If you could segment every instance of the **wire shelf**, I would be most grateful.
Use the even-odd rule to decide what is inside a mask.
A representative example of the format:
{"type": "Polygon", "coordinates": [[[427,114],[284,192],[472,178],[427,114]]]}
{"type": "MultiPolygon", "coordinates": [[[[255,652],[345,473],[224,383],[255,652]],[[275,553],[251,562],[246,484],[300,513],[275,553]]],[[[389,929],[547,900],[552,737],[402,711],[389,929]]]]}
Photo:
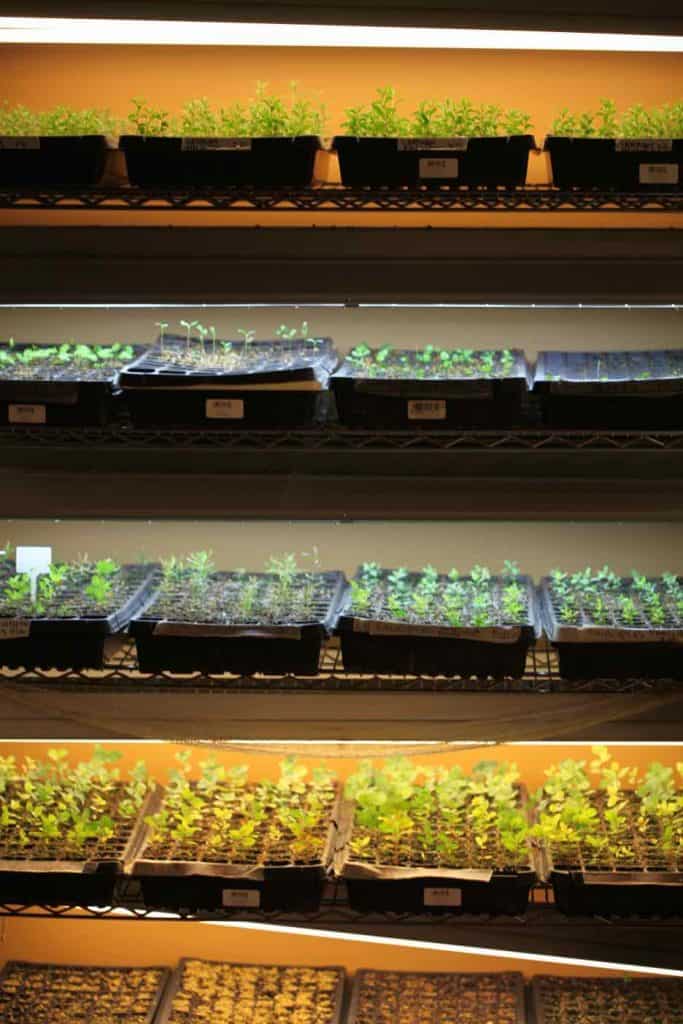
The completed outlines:
{"type": "Polygon", "coordinates": [[[251,691],[272,693],[298,691],[323,692],[356,692],[379,691],[397,692],[552,693],[609,693],[614,694],[668,692],[682,689],[680,684],[673,680],[632,679],[626,680],[593,679],[583,680],[566,680],[560,676],[556,651],[543,639],[529,650],[524,677],[520,678],[472,678],[437,676],[352,674],[344,671],[338,639],[330,638],[322,650],[318,675],[309,676],[252,674],[247,676],[161,673],[154,676],[139,671],[134,640],[123,635],[110,639],[104,668],[100,670],[14,669],[0,668],[0,683],[53,690],[100,693],[165,691],[229,693],[251,691]]]}
{"type": "Polygon", "coordinates": [[[347,452],[415,452],[493,451],[536,452],[548,451],[591,452],[600,451],[683,452],[683,431],[602,431],[531,429],[436,431],[375,431],[326,426],[287,430],[238,430],[152,428],[141,429],[117,422],[105,427],[75,426],[20,426],[0,427],[0,449],[19,448],[192,449],[240,450],[253,453],[276,451],[285,453],[328,452],[332,454],[347,452]]]}
{"type": "Polygon", "coordinates": [[[457,186],[385,188],[321,185],[307,188],[227,187],[195,188],[143,188],[124,186],[66,188],[48,187],[42,188],[0,187],[0,208],[22,210],[193,211],[270,212],[435,212],[538,212],[542,213],[563,212],[669,212],[683,212],[683,192],[660,192],[624,193],[608,190],[560,190],[550,186],[527,188],[470,188],[457,186]]]}

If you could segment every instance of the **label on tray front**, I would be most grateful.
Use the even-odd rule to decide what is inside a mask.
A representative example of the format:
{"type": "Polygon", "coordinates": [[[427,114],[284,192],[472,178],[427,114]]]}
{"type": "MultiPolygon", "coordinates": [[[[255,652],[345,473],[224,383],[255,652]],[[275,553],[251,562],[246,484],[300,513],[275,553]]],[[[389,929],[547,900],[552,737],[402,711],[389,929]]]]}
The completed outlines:
{"type": "Polygon", "coordinates": [[[39,137],[35,136],[0,136],[0,150],[39,150],[41,147],[41,141],[39,137]]]}
{"type": "Polygon", "coordinates": [[[244,401],[240,399],[207,399],[205,407],[206,419],[244,419],[244,401]]]}
{"type": "Polygon", "coordinates": [[[222,907],[245,908],[260,908],[260,891],[255,889],[224,889],[222,892],[222,907]]]}
{"type": "Polygon", "coordinates": [[[615,139],[615,152],[671,152],[673,149],[673,140],[645,138],[646,139],[627,139],[615,139]]]}
{"type": "Polygon", "coordinates": [[[424,889],[423,894],[423,905],[427,907],[460,907],[462,904],[462,890],[458,888],[447,887],[429,887],[424,889]]]}
{"type": "Polygon", "coordinates": [[[46,424],[46,405],[15,404],[10,404],[8,408],[8,422],[12,424],[46,424]]]}
{"type": "Polygon", "coordinates": [[[409,400],[407,403],[407,412],[409,420],[445,420],[447,417],[447,402],[444,400],[409,400]]]}
{"type": "Polygon", "coordinates": [[[679,183],[679,164],[659,163],[652,164],[642,163],[639,167],[639,184],[650,184],[675,185],[679,183]]]}
{"type": "Polygon", "coordinates": [[[406,138],[397,140],[397,151],[422,151],[427,150],[464,152],[468,150],[469,137],[430,137],[428,138],[406,138]]]}
{"type": "Polygon", "coordinates": [[[30,636],[30,632],[31,620],[21,619],[0,619],[0,640],[9,640],[27,638],[30,636]]]}
{"type": "Polygon", "coordinates": [[[435,158],[420,158],[419,163],[419,177],[422,179],[454,179],[459,177],[459,162],[458,158],[435,158]]]}
{"type": "Polygon", "coordinates": [[[215,137],[185,137],[181,139],[181,151],[188,152],[213,151],[239,151],[246,152],[251,151],[252,146],[252,142],[251,138],[230,137],[221,138],[215,137]]]}

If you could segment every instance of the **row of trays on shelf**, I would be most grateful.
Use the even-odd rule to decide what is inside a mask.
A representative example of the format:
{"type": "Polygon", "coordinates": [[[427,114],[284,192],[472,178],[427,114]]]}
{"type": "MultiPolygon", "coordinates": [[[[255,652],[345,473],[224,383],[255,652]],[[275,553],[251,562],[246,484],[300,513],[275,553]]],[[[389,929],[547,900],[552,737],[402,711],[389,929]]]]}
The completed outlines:
{"type": "Polygon", "coordinates": [[[514,763],[482,761],[466,774],[461,767],[423,766],[397,756],[378,766],[364,760],[343,785],[323,764],[309,770],[292,756],[281,762],[279,776],[250,781],[247,763],[229,768],[210,755],[194,769],[189,751],[180,751],[164,787],[152,781],[142,760],[124,774],[113,766],[121,754],[96,747],[91,761],[69,765],[65,751],[49,751],[46,761],[2,759],[4,815],[0,823],[0,906],[73,906],[105,908],[126,904],[134,882],[136,907],[178,913],[318,913],[328,880],[343,882],[350,908],[355,912],[430,915],[524,915],[536,883],[552,884],[555,906],[565,915],[616,917],[683,915],[683,790],[674,770],[654,762],[643,773],[614,761],[608,749],[596,746],[592,762],[566,760],[548,768],[544,785],[529,798],[514,763]]]}
{"type": "MultiPolygon", "coordinates": [[[[319,136],[228,138],[123,136],[119,140],[129,183],[140,187],[264,187],[303,188],[313,184],[316,158],[323,145],[319,136]]],[[[533,135],[489,137],[417,138],[335,136],[331,148],[337,155],[343,185],[381,187],[454,185],[487,187],[521,187],[526,185],[530,152],[537,149],[533,135]]],[[[548,136],[543,144],[550,157],[551,183],[560,188],[608,188],[627,192],[652,191],[677,191],[681,184],[683,140],[591,138],[548,136]]],[[[103,135],[0,137],[0,184],[16,186],[96,185],[101,181],[107,165],[107,138],[103,135]]]]}
{"type": "Polygon", "coordinates": [[[84,1021],[121,1019],[139,1024],[176,1024],[198,1020],[222,1024],[367,1024],[464,1021],[473,1024],[599,1024],[616,1019],[623,1024],[679,1024],[683,1018],[683,983],[679,978],[534,976],[527,985],[521,972],[424,973],[360,969],[350,983],[343,968],[246,964],[183,958],[172,971],[165,967],[107,967],[9,961],[0,972],[0,1020],[21,1024],[41,1024],[45,1020],[68,1024],[84,1021]]]}
{"type": "Polygon", "coordinates": [[[625,579],[607,568],[566,573],[556,569],[537,586],[510,561],[499,576],[484,566],[475,566],[468,574],[440,573],[431,565],[416,573],[404,568],[384,569],[374,562],[364,563],[349,584],[342,572],[301,572],[293,555],[271,556],[265,572],[217,571],[208,552],[195,552],[184,560],[173,557],[161,563],[118,564],[110,559],[53,564],[33,581],[28,573],[17,573],[10,553],[0,559],[0,664],[11,669],[95,669],[104,667],[106,638],[128,628],[136,643],[139,669],[144,673],[224,673],[316,676],[324,643],[331,634],[339,635],[344,671],[359,674],[437,675],[488,678],[522,678],[529,649],[544,631],[558,651],[561,675],[568,679],[683,679],[683,579],[671,572],[654,579],[635,572],[625,579]]]}
{"type": "Polygon", "coordinates": [[[503,429],[542,424],[557,428],[598,429],[680,429],[683,425],[683,350],[583,352],[541,351],[533,368],[519,349],[469,350],[427,345],[417,350],[394,349],[390,344],[375,349],[363,343],[341,358],[330,338],[306,337],[307,328],[281,328],[275,340],[255,340],[253,331],[243,331],[239,340],[217,340],[215,329],[188,323],[186,337],[162,334],[156,345],[32,345],[11,341],[0,346],[0,423],[38,425],[101,425],[125,411],[137,427],[292,428],[309,426],[334,418],[331,393],[339,422],[348,427],[372,429],[503,429]]]}

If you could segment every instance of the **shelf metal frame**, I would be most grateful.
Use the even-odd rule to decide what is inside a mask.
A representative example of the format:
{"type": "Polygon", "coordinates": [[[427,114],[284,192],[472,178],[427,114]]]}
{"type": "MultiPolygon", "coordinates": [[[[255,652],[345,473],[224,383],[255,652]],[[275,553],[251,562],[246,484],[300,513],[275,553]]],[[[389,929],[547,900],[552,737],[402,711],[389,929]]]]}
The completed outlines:
{"type": "Polygon", "coordinates": [[[683,213],[683,192],[623,193],[611,190],[560,190],[550,185],[519,188],[487,188],[452,186],[428,187],[351,187],[331,184],[303,188],[235,187],[168,187],[143,188],[132,186],[63,187],[0,187],[0,210],[73,210],[205,212],[252,212],[417,213],[421,212],[438,213],[460,212],[469,213],[515,212],[526,213],[683,213]]]}

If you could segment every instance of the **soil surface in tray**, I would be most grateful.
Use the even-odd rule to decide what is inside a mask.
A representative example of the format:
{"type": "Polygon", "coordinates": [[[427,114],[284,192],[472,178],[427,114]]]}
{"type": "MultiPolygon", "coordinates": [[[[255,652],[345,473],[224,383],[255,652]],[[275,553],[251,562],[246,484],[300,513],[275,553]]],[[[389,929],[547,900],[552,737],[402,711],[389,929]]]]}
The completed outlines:
{"type": "MultiPolygon", "coordinates": [[[[568,578],[559,582],[552,580],[548,589],[556,622],[565,626],[582,627],[595,626],[619,629],[683,629],[683,583],[676,577],[668,576],[668,584],[662,579],[650,579],[640,578],[640,584],[636,584],[633,579],[619,579],[603,580],[594,576],[587,586],[580,583],[576,585],[568,578]]],[[[590,641],[590,635],[586,635],[586,641],[590,641]]]]}
{"type": "Polygon", "coordinates": [[[6,824],[0,820],[0,860],[33,861],[121,861],[135,823],[135,813],[125,814],[122,810],[122,803],[128,799],[124,782],[104,789],[82,788],[79,800],[68,788],[47,780],[41,783],[38,779],[29,793],[19,785],[11,783],[2,795],[2,802],[9,810],[10,819],[6,824]],[[76,808],[76,814],[83,811],[83,832],[79,832],[73,818],[65,808],[76,808]],[[101,834],[87,835],[87,829],[94,829],[98,822],[103,823],[101,834]]]}
{"type": "Polygon", "coordinates": [[[0,978],[0,1021],[4,1024],[114,1024],[149,1024],[157,999],[159,987],[164,977],[164,970],[152,968],[102,968],[10,963],[0,978]]]}
{"type": "Polygon", "coordinates": [[[273,781],[238,787],[217,785],[209,791],[194,784],[183,786],[181,791],[167,793],[155,826],[153,818],[151,839],[141,855],[146,860],[283,866],[321,864],[325,852],[336,793],[332,784],[321,787],[301,785],[301,792],[286,797],[273,781]]]}
{"type": "Polygon", "coordinates": [[[433,1024],[451,1022],[459,1024],[520,1024],[519,1003],[521,980],[518,974],[404,974],[397,972],[363,971],[361,977],[355,1014],[351,1024],[433,1024]]]}
{"type": "Polygon", "coordinates": [[[171,374],[175,372],[224,375],[236,374],[259,374],[315,368],[324,365],[329,371],[336,361],[329,341],[325,339],[255,341],[248,344],[240,341],[218,341],[214,344],[210,339],[202,343],[192,340],[189,345],[181,339],[174,337],[148,352],[135,368],[147,372],[157,371],[171,374]]]}
{"type": "Polygon", "coordinates": [[[84,381],[95,382],[105,382],[110,380],[134,358],[135,352],[131,346],[91,347],[85,346],[17,346],[13,349],[3,345],[0,349],[0,380],[72,382],[84,381]],[[87,351],[90,355],[79,354],[79,349],[87,351]]]}
{"type": "Polygon", "coordinates": [[[183,963],[181,985],[173,998],[167,1024],[196,1024],[200,1021],[219,1024],[332,1024],[336,1018],[340,972],[335,969],[268,966],[248,966],[190,961],[183,963]]]}
{"type": "Polygon", "coordinates": [[[520,577],[490,577],[478,582],[467,576],[455,578],[433,572],[409,573],[405,570],[385,570],[366,572],[364,566],[357,575],[352,587],[352,600],[350,612],[354,617],[376,621],[458,628],[516,627],[530,624],[529,599],[524,579],[520,577]]]}
{"type": "Polygon", "coordinates": [[[518,365],[520,354],[512,350],[488,350],[446,349],[430,346],[418,351],[395,349],[387,346],[376,350],[362,344],[352,350],[342,364],[343,376],[366,379],[378,379],[481,380],[496,380],[521,376],[518,365]]]}
{"type": "Polygon", "coordinates": [[[683,378],[683,353],[675,350],[658,351],[559,353],[550,353],[550,364],[556,370],[555,374],[550,373],[550,365],[543,379],[553,381],[610,383],[620,381],[643,382],[658,380],[683,378]]]}
{"type": "Polygon", "coordinates": [[[606,1024],[611,1021],[623,1024],[683,1024],[683,979],[668,979],[566,978],[553,976],[534,978],[538,1024],[606,1024]]]}
{"type": "Polygon", "coordinates": [[[136,565],[116,566],[112,563],[54,563],[50,574],[38,576],[36,601],[31,600],[29,576],[14,576],[14,563],[5,559],[0,564],[0,617],[14,617],[32,619],[68,619],[105,618],[119,609],[136,593],[150,573],[150,567],[142,564],[136,565]]]}
{"type": "Polygon", "coordinates": [[[301,625],[323,622],[327,617],[330,603],[338,584],[338,577],[333,574],[298,573],[292,578],[290,586],[283,587],[281,579],[275,574],[253,574],[232,572],[215,572],[202,579],[193,576],[190,570],[182,569],[175,576],[163,578],[160,590],[152,604],[145,610],[143,618],[202,624],[241,625],[301,625]]]}
{"type": "Polygon", "coordinates": [[[630,871],[674,872],[683,871],[683,806],[667,821],[668,834],[665,838],[663,821],[642,812],[640,799],[635,793],[624,793],[619,825],[615,830],[610,827],[608,818],[609,810],[606,795],[599,793],[592,795],[591,802],[597,812],[596,829],[586,840],[553,844],[550,850],[554,868],[607,872],[630,871]]]}

